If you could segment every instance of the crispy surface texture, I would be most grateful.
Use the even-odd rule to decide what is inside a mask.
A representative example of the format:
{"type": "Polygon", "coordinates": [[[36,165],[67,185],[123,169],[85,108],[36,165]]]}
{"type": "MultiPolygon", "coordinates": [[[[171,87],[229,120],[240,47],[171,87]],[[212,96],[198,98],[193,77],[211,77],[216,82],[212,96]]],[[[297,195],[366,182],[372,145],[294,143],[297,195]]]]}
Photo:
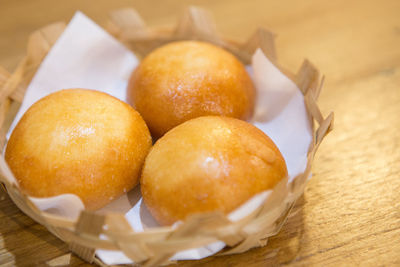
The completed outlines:
{"type": "Polygon", "coordinates": [[[222,115],[245,120],[250,119],[253,113],[255,97],[255,88],[242,63],[231,54],[223,49],[208,43],[196,41],[181,41],[170,43],[155,50],[145,58],[131,76],[128,91],[128,99],[142,115],[148,125],[153,136],[158,138],[174,127],[190,119],[207,115],[222,115]]]}
{"type": "Polygon", "coordinates": [[[157,141],[146,159],[141,178],[141,188],[144,201],[151,213],[160,224],[167,225],[171,224],[178,220],[184,220],[189,214],[212,211],[221,211],[228,214],[254,195],[262,191],[272,188],[287,175],[286,164],[280,152],[271,139],[258,129],[249,123],[233,118],[214,116],[206,116],[190,120],[174,128],[157,141]]]}
{"type": "Polygon", "coordinates": [[[107,94],[91,90],[74,89],[60,91],[45,97],[34,104],[24,115],[14,130],[7,145],[5,158],[23,190],[30,195],[36,197],[48,197],[66,193],[72,193],[78,195],[84,203],[87,209],[95,210],[104,206],[114,199],[133,188],[138,182],[142,164],[151,146],[151,138],[148,128],[138,112],[127,104],[107,94]]]}

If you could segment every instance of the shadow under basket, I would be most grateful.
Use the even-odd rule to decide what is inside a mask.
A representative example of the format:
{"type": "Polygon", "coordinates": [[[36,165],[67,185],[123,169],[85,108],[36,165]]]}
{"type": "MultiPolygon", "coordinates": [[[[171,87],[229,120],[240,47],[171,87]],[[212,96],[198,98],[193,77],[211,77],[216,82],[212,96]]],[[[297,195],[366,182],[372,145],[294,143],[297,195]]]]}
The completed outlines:
{"type": "MultiPolygon", "coordinates": [[[[297,198],[302,194],[311,170],[311,166],[315,153],[326,134],[332,129],[333,112],[324,119],[316,103],[322,87],[323,81],[318,71],[309,61],[305,60],[296,74],[291,73],[280,66],[276,59],[273,34],[266,30],[259,29],[244,43],[238,43],[225,39],[218,35],[213,21],[206,11],[198,8],[190,7],[183,13],[176,26],[153,29],[148,28],[134,9],[124,9],[111,12],[110,19],[106,27],[109,32],[129,48],[140,58],[159,46],[172,41],[189,39],[210,42],[226,49],[234,54],[245,64],[249,64],[256,49],[260,48],[266,57],[288,77],[297,84],[303,95],[313,135],[313,139],[308,150],[306,170],[288,184],[288,201],[277,219],[271,220],[271,208],[263,204],[249,215],[235,222],[231,222],[226,216],[220,213],[208,213],[191,216],[177,227],[162,227],[147,229],[143,232],[135,232],[122,214],[101,214],[83,210],[77,220],[72,220],[41,211],[19,188],[3,157],[0,158],[0,181],[16,205],[26,214],[44,226],[52,233],[68,244],[70,249],[85,261],[105,266],[95,255],[95,249],[115,250],[120,251],[136,263],[151,266],[169,263],[169,259],[176,253],[187,249],[201,247],[219,241],[225,242],[226,247],[215,255],[225,255],[245,252],[252,248],[266,245],[268,237],[278,234],[297,198]]],[[[56,23],[47,26],[31,34],[28,42],[26,55],[12,74],[0,67],[0,144],[4,147],[6,140],[6,134],[24,97],[26,89],[42,61],[65,28],[65,23],[56,23]]]]}

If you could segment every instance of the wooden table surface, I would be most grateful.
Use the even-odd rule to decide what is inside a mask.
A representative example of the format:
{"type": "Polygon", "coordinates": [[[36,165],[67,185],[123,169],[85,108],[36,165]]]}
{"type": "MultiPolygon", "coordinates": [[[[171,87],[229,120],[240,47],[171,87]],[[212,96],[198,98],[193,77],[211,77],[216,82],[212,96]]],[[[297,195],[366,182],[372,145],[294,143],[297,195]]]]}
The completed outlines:
{"type": "MultiPolygon", "coordinates": [[[[279,61],[290,70],[297,70],[304,57],[311,60],[326,76],[326,82],[319,103],[324,114],[335,110],[335,129],[321,145],[313,167],[313,176],[295,210],[279,234],[271,239],[266,247],[254,249],[239,255],[208,258],[200,261],[182,262],[180,266],[265,266],[269,265],[332,266],[391,266],[400,265],[400,0],[362,1],[339,0],[335,1],[306,0],[302,1],[228,0],[224,1],[200,0],[129,1],[117,0],[78,1],[24,0],[0,0],[0,64],[11,72],[24,54],[28,36],[32,31],[52,22],[60,20],[68,21],[78,8],[101,24],[106,22],[108,10],[130,6],[137,9],[149,25],[172,24],[185,5],[193,4],[207,8],[214,15],[221,33],[236,40],[244,40],[260,25],[278,34],[277,47],[279,61]]],[[[11,266],[60,266],[67,261],[72,266],[87,265],[78,258],[69,254],[67,246],[19,210],[2,191],[0,197],[0,265],[11,266]]]]}

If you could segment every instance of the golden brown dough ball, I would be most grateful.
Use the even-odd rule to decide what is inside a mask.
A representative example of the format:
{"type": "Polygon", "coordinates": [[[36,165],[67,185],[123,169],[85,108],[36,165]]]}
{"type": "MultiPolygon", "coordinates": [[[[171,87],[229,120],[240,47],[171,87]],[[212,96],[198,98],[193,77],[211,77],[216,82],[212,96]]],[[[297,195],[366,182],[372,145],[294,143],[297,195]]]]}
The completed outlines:
{"type": "Polygon", "coordinates": [[[190,119],[207,115],[221,115],[246,120],[250,119],[253,113],[255,97],[255,89],[251,80],[243,65],[235,56],[221,48],[211,44],[197,41],[181,41],[167,44],[155,50],[146,57],[132,74],[128,88],[128,100],[141,114],[149,127],[153,137],[159,137],[174,127],[190,119]]]}
{"type": "Polygon", "coordinates": [[[174,128],[156,142],[146,159],[141,178],[141,187],[142,195],[146,205],[153,216],[160,224],[168,225],[180,220],[184,220],[188,215],[201,212],[220,211],[226,214],[232,211],[256,194],[265,190],[273,188],[277,183],[287,175],[286,164],[279,150],[267,135],[249,123],[233,118],[214,116],[206,116],[190,120],[174,128]]]}
{"type": "Polygon", "coordinates": [[[22,190],[33,197],[48,197],[66,193],[72,193],[78,195],[84,203],[87,209],[94,210],[104,206],[124,193],[132,189],[138,182],[142,165],[151,145],[151,138],[148,128],[139,114],[129,105],[107,94],[91,90],[77,89],[71,89],[57,92],[44,97],[29,108],[17,125],[13,132],[7,145],[5,158],[16,178],[22,190]]]}

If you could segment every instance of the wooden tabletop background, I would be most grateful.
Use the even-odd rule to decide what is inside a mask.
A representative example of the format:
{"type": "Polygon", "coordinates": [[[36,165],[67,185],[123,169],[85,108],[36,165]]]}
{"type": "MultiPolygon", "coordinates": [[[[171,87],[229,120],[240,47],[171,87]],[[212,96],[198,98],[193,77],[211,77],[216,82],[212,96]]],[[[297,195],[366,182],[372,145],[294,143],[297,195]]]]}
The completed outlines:
{"type": "MultiPolygon", "coordinates": [[[[400,0],[360,1],[339,0],[335,1],[306,0],[302,1],[228,0],[224,1],[204,0],[122,1],[90,0],[36,0],[0,0],[0,64],[12,72],[24,54],[28,37],[31,32],[54,21],[68,21],[77,9],[81,10],[100,24],[106,23],[108,11],[122,7],[135,7],[149,25],[173,24],[185,5],[193,4],[207,8],[214,16],[220,32],[225,36],[238,40],[245,40],[259,25],[277,33],[277,50],[280,63],[295,72],[305,56],[312,61],[326,76],[326,82],[319,102],[324,115],[333,109],[335,113],[335,129],[326,139],[320,148],[313,166],[313,177],[289,219],[279,234],[271,239],[266,247],[253,249],[243,254],[180,263],[181,266],[265,266],[269,265],[332,266],[400,266],[400,0]]],[[[0,192],[0,265],[11,266],[60,266],[68,262],[72,266],[87,265],[78,258],[68,253],[67,246],[19,210],[5,193],[0,192]]]]}

